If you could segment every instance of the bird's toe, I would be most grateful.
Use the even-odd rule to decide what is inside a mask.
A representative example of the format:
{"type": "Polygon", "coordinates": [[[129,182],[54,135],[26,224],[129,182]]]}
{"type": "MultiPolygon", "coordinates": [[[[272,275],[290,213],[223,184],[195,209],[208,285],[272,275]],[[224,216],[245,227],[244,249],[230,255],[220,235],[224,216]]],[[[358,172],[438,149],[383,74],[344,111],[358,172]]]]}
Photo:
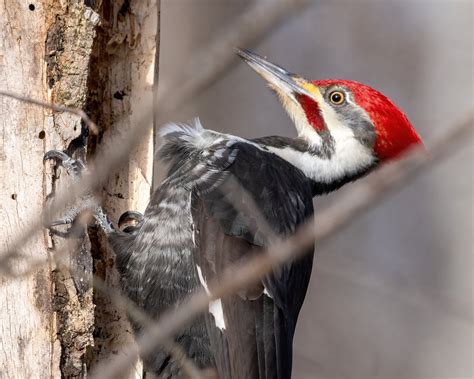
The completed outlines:
{"type": "Polygon", "coordinates": [[[56,164],[66,169],[67,173],[71,176],[76,177],[80,177],[81,174],[85,167],[84,163],[80,159],[75,160],[68,155],[62,151],[58,150],[51,150],[44,154],[43,161],[45,162],[49,160],[53,160],[56,164]]]}

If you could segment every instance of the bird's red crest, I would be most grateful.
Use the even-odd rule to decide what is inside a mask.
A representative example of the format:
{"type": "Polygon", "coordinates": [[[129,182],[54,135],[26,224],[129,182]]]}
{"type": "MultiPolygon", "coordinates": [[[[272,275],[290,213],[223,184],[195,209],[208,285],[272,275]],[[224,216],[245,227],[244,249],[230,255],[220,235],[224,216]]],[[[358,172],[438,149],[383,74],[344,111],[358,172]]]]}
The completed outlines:
{"type": "Polygon", "coordinates": [[[413,145],[422,143],[420,138],[406,116],[391,100],[381,93],[371,87],[358,83],[351,82],[349,85],[356,101],[369,115],[376,128],[377,137],[374,149],[380,160],[393,159],[413,145]]]}
{"type": "Polygon", "coordinates": [[[364,84],[352,81],[340,80],[313,81],[316,86],[328,86],[337,84],[349,88],[351,91],[357,104],[365,110],[371,119],[375,127],[377,136],[375,143],[374,150],[378,158],[383,161],[395,158],[412,146],[417,144],[421,145],[422,141],[406,116],[390,99],[378,91],[364,84]]]}

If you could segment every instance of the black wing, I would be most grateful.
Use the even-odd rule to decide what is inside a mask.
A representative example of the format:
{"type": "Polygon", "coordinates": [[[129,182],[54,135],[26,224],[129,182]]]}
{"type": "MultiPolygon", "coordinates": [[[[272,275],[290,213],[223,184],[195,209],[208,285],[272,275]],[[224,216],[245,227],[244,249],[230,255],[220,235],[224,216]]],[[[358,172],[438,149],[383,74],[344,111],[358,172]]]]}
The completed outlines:
{"type": "MultiPolygon", "coordinates": [[[[218,187],[209,192],[196,195],[193,202],[193,219],[196,226],[196,237],[195,260],[199,277],[205,282],[220,276],[226,267],[237,261],[259,253],[269,240],[269,235],[252,209],[256,206],[273,233],[283,238],[293,233],[313,212],[311,184],[301,171],[275,155],[261,150],[250,143],[236,143],[231,148],[237,150],[235,161],[226,171],[230,173],[218,187]]],[[[277,269],[262,281],[245,291],[225,299],[221,303],[213,304],[213,312],[207,317],[207,324],[217,367],[222,378],[291,378],[292,344],[297,318],[305,296],[311,273],[313,256],[312,252],[303,258],[277,269]],[[220,305],[222,314],[218,314],[220,305]],[[222,315],[224,320],[218,320],[222,315]]]]}

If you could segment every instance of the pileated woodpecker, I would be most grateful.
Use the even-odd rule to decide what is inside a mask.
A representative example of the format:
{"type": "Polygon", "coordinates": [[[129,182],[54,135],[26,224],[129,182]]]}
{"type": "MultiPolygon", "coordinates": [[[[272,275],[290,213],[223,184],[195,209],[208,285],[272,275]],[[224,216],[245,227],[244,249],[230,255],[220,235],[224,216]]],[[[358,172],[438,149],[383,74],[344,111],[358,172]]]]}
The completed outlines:
{"type": "MultiPolygon", "coordinates": [[[[204,129],[197,119],[193,125],[170,124],[160,132],[164,140],[158,157],[170,164],[167,177],[157,189],[139,223],[125,232],[109,228],[104,222],[126,293],[151,316],[156,317],[167,308],[176,306],[184,297],[200,286],[206,289],[210,279],[217,278],[229,264],[259,253],[269,242],[272,235],[285,238],[313,214],[312,197],[332,191],[366,174],[380,163],[395,158],[412,145],[421,144],[421,140],[404,114],[384,95],[368,86],[353,81],[341,80],[308,81],[248,51],[238,50],[238,55],[263,77],[277,95],[297,129],[298,138],[274,136],[249,140],[204,129]],[[271,233],[262,226],[262,216],[271,233]]],[[[291,378],[292,344],[298,315],[305,296],[311,273],[313,256],[310,251],[305,257],[276,269],[259,283],[231,297],[213,302],[209,307],[209,312],[182,330],[175,339],[199,367],[216,367],[220,378],[291,378]]],[[[145,368],[162,377],[177,377],[181,375],[179,366],[165,351],[158,351],[144,358],[145,368]]],[[[136,332],[140,332],[140,325],[135,325],[136,332]]]]}

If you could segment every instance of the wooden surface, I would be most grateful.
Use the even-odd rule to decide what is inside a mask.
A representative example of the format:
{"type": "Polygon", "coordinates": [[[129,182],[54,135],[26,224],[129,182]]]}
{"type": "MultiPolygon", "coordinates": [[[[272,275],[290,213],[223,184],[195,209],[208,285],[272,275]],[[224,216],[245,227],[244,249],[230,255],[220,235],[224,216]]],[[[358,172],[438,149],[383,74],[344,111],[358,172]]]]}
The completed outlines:
{"type": "MultiPolygon", "coordinates": [[[[1,135],[0,140],[0,204],[2,244],[7,245],[17,232],[28,223],[31,215],[39,213],[50,188],[51,178],[44,174],[42,159],[44,153],[53,142],[59,149],[66,146],[67,138],[58,133],[54,119],[49,111],[6,98],[0,98],[1,135]]],[[[50,267],[45,267],[28,277],[20,280],[1,279],[0,302],[2,310],[0,314],[0,376],[5,378],[32,377],[60,377],[60,344],[56,336],[56,316],[53,310],[53,299],[54,285],[50,267]]],[[[0,6],[0,81],[2,88],[24,94],[45,101],[49,100],[45,76],[45,45],[48,30],[54,20],[52,15],[62,10],[54,8],[52,0],[30,5],[26,2],[3,2],[0,6]]],[[[50,241],[46,232],[38,232],[20,251],[26,258],[45,259],[50,241]]],[[[25,262],[12,264],[13,270],[19,272],[26,268],[25,262]]]]}
{"type": "MultiPolygon", "coordinates": [[[[97,9],[86,7],[82,1],[69,0],[62,1],[45,0],[33,2],[3,2],[0,6],[0,88],[40,100],[84,109],[93,117],[105,135],[133,127],[134,120],[153,99],[155,47],[158,14],[156,1],[144,1],[123,10],[121,1],[91,2],[97,9]],[[100,103],[94,102],[100,93],[100,103]]],[[[59,269],[53,263],[22,279],[0,278],[0,378],[55,377],[82,377],[95,359],[109,355],[118,343],[132,340],[125,316],[116,310],[108,300],[93,294],[90,284],[93,267],[101,273],[107,282],[118,284],[111,263],[113,259],[92,234],[92,241],[87,237],[77,240],[79,249],[69,249],[66,261],[75,270],[59,269]],[[96,345],[97,357],[85,353],[96,345]]],[[[51,149],[66,150],[75,157],[93,154],[100,146],[96,139],[87,146],[77,145],[81,130],[80,118],[64,113],[57,113],[0,96],[0,226],[2,248],[7,247],[21,228],[27,226],[32,216],[40,212],[48,195],[66,186],[69,179],[64,171],[42,161],[44,153],[51,149]]],[[[151,132],[136,150],[128,165],[112,177],[105,191],[106,210],[110,212],[114,221],[123,210],[134,209],[143,210],[148,200],[151,180],[152,158],[151,132]]],[[[24,259],[14,261],[11,268],[14,274],[26,269],[30,259],[47,259],[49,248],[57,247],[62,242],[44,230],[36,234],[20,251],[24,259]]],[[[139,364],[132,376],[141,377],[139,364]]]]}
{"type": "MultiPolygon", "coordinates": [[[[98,138],[90,138],[89,143],[89,153],[102,148],[102,143],[113,137],[120,141],[125,132],[133,129],[137,122],[152,106],[157,78],[155,74],[155,61],[157,34],[159,22],[158,17],[159,2],[150,0],[131,3],[129,8],[123,9],[123,1],[104,2],[100,11],[102,23],[108,27],[99,29],[94,46],[89,83],[88,109],[93,119],[98,120],[104,133],[98,138]]],[[[112,173],[102,192],[103,207],[112,221],[117,222],[121,214],[127,210],[144,211],[149,199],[152,180],[153,154],[152,129],[153,118],[150,113],[150,127],[149,132],[132,152],[126,164],[117,172],[112,173]]],[[[131,327],[123,311],[118,309],[107,295],[96,291],[94,296],[95,310],[95,328],[101,332],[94,335],[94,346],[90,364],[92,368],[99,361],[114,356],[123,344],[135,344],[131,327]]],[[[99,251],[94,256],[95,273],[108,284],[114,287],[119,287],[119,277],[113,265],[114,254],[107,250],[105,240],[99,236],[97,247],[99,251]]],[[[128,375],[132,377],[141,377],[141,366],[138,362],[128,375]]]]}

